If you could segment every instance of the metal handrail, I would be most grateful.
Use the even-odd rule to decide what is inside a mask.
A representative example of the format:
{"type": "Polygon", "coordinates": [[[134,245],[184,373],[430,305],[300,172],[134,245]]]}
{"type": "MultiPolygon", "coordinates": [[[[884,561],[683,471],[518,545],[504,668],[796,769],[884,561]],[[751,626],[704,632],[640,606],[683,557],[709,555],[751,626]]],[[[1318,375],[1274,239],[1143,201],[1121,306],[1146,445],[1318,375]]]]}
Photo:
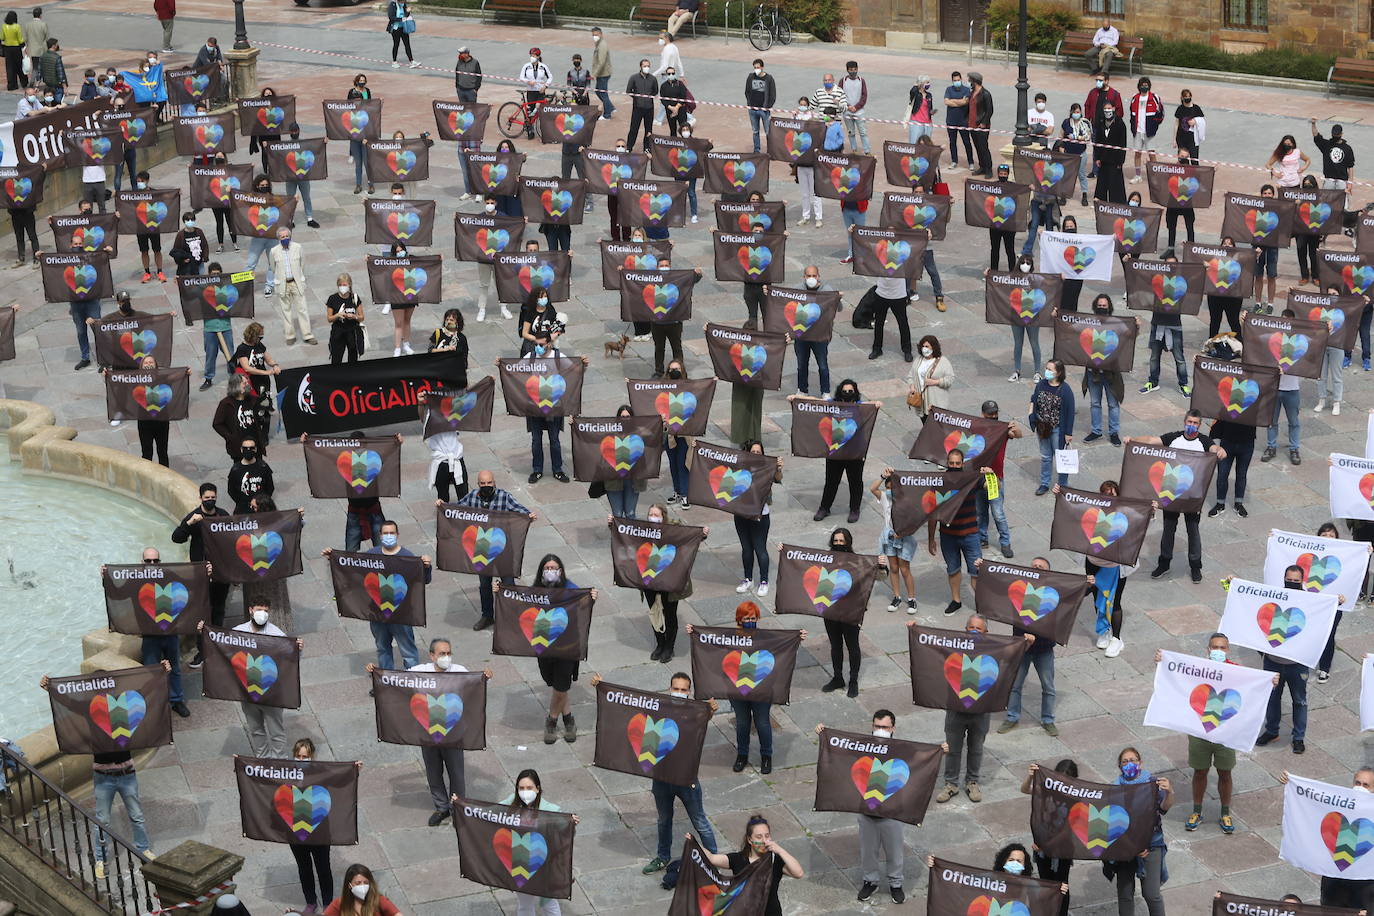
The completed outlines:
{"type": "Polygon", "coordinates": [[[32,852],[62,880],[110,914],[117,916],[137,916],[155,909],[152,888],[140,868],[149,860],[126,839],[113,831],[7,747],[0,744],[0,782],[6,791],[0,798],[0,830],[32,852]],[[95,851],[102,842],[108,851],[103,878],[96,877],[95,851]]]}
{"type": "Polygon", "coordinates": [[[750,2],[756,2],[756,0],[725,0],[724,7],[724,34],[725,42],[728,43],[730,31],[730,7],[733,2],[740,2],[740,35],[742,40],[747,37],[746,16],[746,10],[750,2]]]}

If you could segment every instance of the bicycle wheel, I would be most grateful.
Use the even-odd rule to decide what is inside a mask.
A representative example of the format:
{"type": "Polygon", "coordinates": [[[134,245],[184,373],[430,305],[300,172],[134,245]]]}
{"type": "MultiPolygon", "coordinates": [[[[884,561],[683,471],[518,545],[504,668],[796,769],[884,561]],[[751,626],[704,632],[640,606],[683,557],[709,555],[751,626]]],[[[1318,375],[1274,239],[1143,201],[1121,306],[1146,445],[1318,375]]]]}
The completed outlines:
{"type": "Polygon", "coordinates": [[[773,43],[773,33],[767,24],[760,17],[750,26],[748,34],[751,45],[760,52],[767,51],[773,43]]]}
{"type": "Polygon", "coordinates": [[[502,104],[498,111],[497,124],[498,129],[505,137],[513,139],[520,137],[526,130],[526,121],[521,103],[513,101],[502,104]]]}
{"type": "Polygon", "coordinates": [[[779,13],[777,20],[777,42],[783,45],[790,45],[793,39],[793,35],[790,22],[785,15],[779,13]]]}

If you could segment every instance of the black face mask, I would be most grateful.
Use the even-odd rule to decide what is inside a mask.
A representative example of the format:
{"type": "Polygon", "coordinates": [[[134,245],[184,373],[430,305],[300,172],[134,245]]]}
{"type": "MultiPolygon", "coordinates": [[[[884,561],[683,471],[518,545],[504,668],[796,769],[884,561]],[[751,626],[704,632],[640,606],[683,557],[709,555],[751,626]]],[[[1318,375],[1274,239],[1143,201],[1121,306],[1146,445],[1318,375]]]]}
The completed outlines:
{"type": "Polygon", "coordinates": [[[143,563],[146,565],[155,565],[160,564],[160,559],[148,559],[144,558],[143,563]]]}
{"type": "Polygon", "coordinates": [[[250,461],[254,461],[258,455],[258,450],[255,448],[242,448],[240,452],[240,457],[245,460],[250,461]]]}
{"type": "Polygon", "coordinates": [[[214,498],[207,500],[202,500],[201,505],[203,512],[208,513],[213,512],[216,507],[216,502],[214,498]]]}
{"type": "Polygon", "coordinates": [[[843,402],[855,402],[859,399],[856,391],[852,389],[846,389],[836,392],[835,400],[843,402]]]}
{"type": "Polygon", "coordinates": [[[676,368],[668,370],[668,377],[671,379],[681,379],[683,376],[682,370],[676,368]]]}
{"type": "Polygon", "coordinates": [[[847,544],[840,542],[832,542],[831,549],[834,552],[851,552],[847,544]]]}
{"type": "Polygon", "coordinates": [[[486,485],[482,486],[479,486],[478,491],[479,497],[485,501],[489,501],[493,499],[495,494],[496,488],[492,485],[486,485]]]}
{"type": "Polygon", "coordinates": [[[1285,580],[1284,585],[1284,589],[1297,590],[1301,590],[1303,586],[1301,581],[1296,582],[1292,582],[1285,580]]]}

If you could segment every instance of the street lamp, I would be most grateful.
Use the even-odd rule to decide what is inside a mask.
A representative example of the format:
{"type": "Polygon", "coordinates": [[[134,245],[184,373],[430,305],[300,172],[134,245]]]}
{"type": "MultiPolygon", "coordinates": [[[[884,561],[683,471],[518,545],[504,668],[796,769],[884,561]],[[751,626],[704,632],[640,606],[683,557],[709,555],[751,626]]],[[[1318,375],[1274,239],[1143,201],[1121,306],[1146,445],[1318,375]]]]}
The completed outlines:
{"type": "MultiPolygon", "coordinates": [[[[1012,142],[1014,147],[1024,147],[1032,144],[1027,117],[1028,109],[1028,84],[1027,12],[1027,0],[1019,0],[1018,23],[1018,78],[1015,85],[1017,92],[1017,107],[1014,138],[1012,142]]],[[[243,0],[235,0],[240,6],[243,0]]]]}
{"type": "MultiPolygon", "coordinates": [[[[233,0],[235,13],[235,37],[233,49],[238,50],[245,50],[251,47],[248,40],[244,15],[244,0],[233,0]]],[[[1023,46],[1023,75],[1024,73],[1024,44],[1023,46]]],[[[1024,22],[1024,0],[1022,16],[1024,22]]]]}

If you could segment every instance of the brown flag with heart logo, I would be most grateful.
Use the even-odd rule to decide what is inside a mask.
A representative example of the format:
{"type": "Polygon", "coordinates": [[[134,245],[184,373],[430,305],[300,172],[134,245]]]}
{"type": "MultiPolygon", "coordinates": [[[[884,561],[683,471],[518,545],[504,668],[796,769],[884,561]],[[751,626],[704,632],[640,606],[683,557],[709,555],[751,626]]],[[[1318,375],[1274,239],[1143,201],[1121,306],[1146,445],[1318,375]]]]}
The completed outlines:
{"type": "Polygon", "coordinates": [[[970,498],[982,477],[981,471],[971,469],[954,471],[894,471],[891,476],[891,522],[894,532],[900,537],[916,534],[928,521],[948,524],[958,512],[965,499],[970,498]]]}
{"type": "Polygon", "coordinates": [[[230,192],[252,187],[254,165],[250,163],[238,164],[227,163],[210,165],[194,163],[188,167],[189,198],[192,209],[224,209],[230,207],[230,192]]]}
{"type": "Polygon", "coordinates": [[[1094,204],[1096,233],[1113,236],[1116,240],[1118,254],[1138,258],[1142,253],[1157,251],[1160,223],[1164,212],[1161,208],[1112,203],[1096,200],[1094,204]]]}
{"type": "Polygon", "coordinates": [[[691,571],[701,543],[706,538],[702,527],[665,523],[656,523],[639,519],[613,518],[610,524],[612,547],[611,551],[614,581],[617,586],[672,594],[685,591],[691,583],[691,571]]]}
{"type": "Polygon", "coordinates": [[[717,508],[730,514],[759,519],[769,499],[778,468],[778,458],[697,441],[691,453],[688,494],[691,505],[717,508]]]}
{"type": "Polygon", "coordinates": [[[43,254],[39,256],[40,271],[45,302],[80,302],[112,297],[114,293],[110,267],[110,255],[103,251],[55,254],[43,254]]]}
{"type": "Polygon", "coordinates": [[[518,182],[525,159],[525,154],[506,152],[485,152],[478,150],[465,150],[463,159],[471,182],[479,194],[504,195],[514,195],[518,193],[518,182]]]}
{"type": "Polygon", "coordinates": [[[660,134],[648,136],[649,152],[649,170],[651,174],[684,182],[693,178],[699,179],[704,177],[704,154],[711,150],[713,145],[709,140],[702,138],[669,137],[660,134]]]}
{"type": "Polygon", "coordinates": [[[622,320],[655,323],[683,322],[691,318],[692,293],[699,278],[694,269],[670,269],[666,270],[620,270],[620,315],[622,320]]]}
{"type": "Polygon", "coordinates": [[[1149,848],[1159,818],[1157,782],[1153,779],[1142,783],[1123,785],[1097,783],[1070,777],[1040,764],[1032,781],[1030,826],[1035,844],[1048,857],[1094,861],[1134,862],[1137,856],[1149,848]]]}
{"type": "Polygon", "coordinates": [[[173,742],[169,693],[169,675],[159,664],[116,670],[104,670],[73,676],[50,678],[47,689],[58,749],[67,754],[117,753],[167,745],[173,742]]]}
{"type": "Polygon", "coordinates": [[[65,168],[89,167],[104,167],[121,161],[124,151],[124,139],[118,128],[92,129],[81,128],[65,131],[66,154],[65,159],[65,168]]]}
{"type": "Polygon", "coordinates": [[[230,192],[230,209],[234,231],[239,235],[259,238],[276,239],[278,230],[293,224],[298,198],[294,196],[286,197],[270,194],[234,190],[230,192]]]}
{"type": "Polygon", "coordinates": [[[929,239],[926,231],[876,228],[853,226],[850,231],[854,275],[892,278],[901,277],[913,285],[920,279],[924,254],[929,239]]]}
{"type": "Polygon", "coordinates": [[[155,636],[173,635],[184,636],[195,634],[198,623],[209,619],[209,578],[205,563],[109,564],[101,567],[101,577],[109,626],[112,631],[126,635],[155,636]]]}
{"type": "Polygon", "coordinates": [[[742,871],[734,872],[728,877],[708,860],[695,837],[689,834],[684,844],[680,861],[680,872],[666,916],[699,916],[703,913],[718,914],[737,912],[741,915],[766,913],[775,867],[774,853],[768,853],[748,864],[742,871]]]}
{"type": "Polygon", "coordinates": [[[348,141],[377,140],[381,134],[383,98],[356,99],[322,99],[322,113],[326,137],[331,140],[348,141]]]}
{"type": "Polygon", "coordinates": [[[876,168],[876,160],[873,156],[820,151],[815,156],[814,188],[816,197],[841,201],[863,201],[871,199],[876,168]]]}
{"type": "Polygon", "coordinates": [[[228,154],[236,151],[237,138],[233,111],[223,113],[178,117],[173,122],[173,137],[178,157],[200,157],[223,153],[228,154]]]}
{"type": "Polygon", "coordinates": [[[804,167],[813,165],[816,153],[822,149],[826,130],[825,124],[817,120],[773,117],[768,121],[766,153],[771,160],[804,167]]]}
{"type": "Polygon", "coordinates": [[[1321,290],[1336,288],[1341,295],[1374,297],[1374,253],[1357,250],[1353,252],[1320,248],[1318,252],[1318,267],[1321,290]]]}
{"type": "Polygon", "coordinates": [[[207,698],[239,702],[262,707],[297,709],[301,706],[300,677],[300,650],[294,636],[274,636],[207,626],[199,634],[198,644],[199,654],[204,658],[203,677],[203,695],[207,698]]]}
{"type": "Polygon", "coordinates": [[[108,420],[141,420],[174,421],[187,419],[189,411],[189,370],[184,367],[122,370],[107,370],[104,374],[107,415],[108,420]]]}
{"type": "Polygon", "coordinates": [[[1051,532],[1051,549],[1062,549],[1082,554],[1094,560],[1100,559],[1127,566],[1136,564],[1153,513],[1150,501],[1145,499],[1107,496],[1100,493],[1061,487],[1055,499],[1051,532]]]}
{"type": "Polygon", "coordinates": [[[604,290],[620,290],[623,271],[657,271],[660,260],[671,257],[672,243],[667,240],[647,240],[642,242],[603,240],[598,241],[601,258],[601,279],[604,290]]]}
{"type": "Polygon", "coordinates": [[[1279,199],[1293,203],[1295,207],[1293,229],[1295,235],[1324,237],[1341,234],[1346,195],[1344,189],[1299,188],[1281,188],[1277,189],[1279,199]]]}
{"type": "Polygon", "coordinates": [[[1136,320],[1129,316],[1104,316],[1064,312],[1055,316],[1053,356],[1066,364],[1110,371],[1129,372],[1133,367],[1136,339],[1138,331],[1136,320]]]}
{"type": "Polygon", "coordinates": [[[401,444],[398,436],[354,438],[305,435],[302,443],[310,493],[313,498],[358,498],[398,497],[400,493],[401,444]]]}
{"type": "Polygon", "coordinates": [[[710,706],[704,701],[676,698],[667,694],[643,691],[603,681],[596,685],[597,707],[595,747],[593,765],[605,769],[663,781],[672,785],[690,786],[696,783],[700,760],[711,712],[710,706]]]}
{"type": "Polygon", "coordinates": [[[1328,347],[1344,350],[1354,350],[1356,334],[1364,306],[1364,298],[1360,295],[1346,294],[1332,295],[1290,288],[1286,298],[1287,306],[1292,309],[1299,318],[1330,323],[1330,328],[1327,343],[1328,347]]]}
{"type": "Polygon", "coordinates": [[[242,97],[237,100],[240,131],[243,136],[271,136],[290,133],[290,125],[298,121],[296,110],[296,100],[294,95],[272,95],[274,96],[242,97]]]}
{"type": "Polygon", "coordinates": [[[525,303],[531,291],[538,289],[547,290],[552,302],[564,302],[570,299],[571,258],[568,251],[545,251],[497,254],[493,256],[494,274],[498,300],[503,303],[525,303]]]}
{"type": "Polygon", "coordinates": [[[579,481],[642,480],[660,477],[665,435],[663,421],[655,412],[647,415],[624,417],[574,417],[570,423],[572,443],[574,478],[579,481]]]}
{"type": "Polygon", "coordinates": [[[835,317],[841,307],[841,294],[834,290],[814,290],[770,285],[766,288],[763,310],[764,330],[784,334],[792,341],[829,342],[833,335],[833,325],[835,317]]]}
{"type": "Polygon", "coordinates": [[[594,133],[603,111],[596,105],[562,105],[546,104],[540,107],[538,115],[538,133],[542,144],[560,143],[584,148],[594,143],[594,133]]]}
{"type": "Polygon", "coordinates": [[[704,157],[704,180],[703,189],[706,193],[719,194],[746,195],[756,191],[762,193],[768,192],[770,160],[766,153],[753,153],[708,151],[704,157]]]}
{"type": "Polygon", "coordinates": [[[1127,304],[1129,309],[1150,311],[1168,315],[1198,315],[1202,305],[1206,270],[1203,264],[1134,259],[1122,263],[1127,294],[1127,304]]]}
{"type": "Polygon", "coordinates": [[[793,456],[807,458],[824,458],[830,460],[861,460],[866,457],[878,412],[877,406],[872,403],[850,403],[799,396],[791,400],[791,448],[793,456]]]}
{"type": "Polygon", "coordinates": [[[14,360],[17,356],[15,344],[15,328],[17,308],[13,306],[0,307],[0,361],[14,360]]]}
{"type": "Polygon", "coordinates": [[[930,233],[929,240],[940,241],[945,239],[953,199],[947,195],[922,192],[905,193],[899,192],[885,192],[879,220],[880,225],[913,230],[925,230],[930,233]]]}
{"type": "Polygon", "coordinates": [[[524,547],[531,521],[528,514],[468,507],[450,503],[436,508],[436,565],[441,570],[491,577],[518,577],[521,572],[524,547]]]}
{"type": "Polygon", "coordinates": [[[531,898],[571,899],[573,880],[573,852],[576,827],[572,815],[517,805],[509,806],[460,798],[453,804],[453,817],[458,843],[460,876],[478,884],[515,891],[531,898]]]}
{"type": "Polygon", "coordinates": [[[526,223],[524,217],[511,217],[499,214],[470,215],[457,213],[455,217],[455,255],[460,260],[491,264],[497,254],[514,253],[520,250],[526,223]]]}
{"type": "Polygon", "coordinates": [[[206,560],[212,563],[214,580],[218,582],[242,583],[278,580],[300,574],[302,570],[301,546],[302,516],[298,509],[284,511],[249,513],[214,519],[204,519],[201,525],[206,560]]]}
{"type": "Polygon", "coordinates": [[[368,143],[366,149],[366,168],[370,179],[378,183],[411,182],[427,180],[429,176],[430,142],[423,138],[375,140],[368,143]]]}
{"type": "Polygon", "coordinates": [[[921,137],[916,144],[911,144],[884,140],[882,153],[887,182],[893,186],[916,190],[932,191],[939,175],[939,164],[944,148],[936,145],[926,137],[921,137]]]}
{"type": "Polygon", "coordinates": [[[974,469],[983,467],[994,461],[1006,444],[1009,434],[1009,423],[956,412],[937,407],[931,409],[907,456],[912,459],[925,460],[944,467],[950,451],[957,448],[963,453],[965,468],[974,469]]]}
{"type": "Polygon", "coordinates": [[[690,656],[694,695],[698,699],[712,698],[787,705],[790,700],[790,689],[798,651],[802,639],[800,630],[789,630],[695,627],[689,637],[690,656]]]}
{"type": "Polygon", "coordinates": [[[1009,694],[1029,642],[1020,635],[999,635],[932,628],[917,625],[908,627],[911,684],[914,705],[971,714],[998,712],[1006,709],[1009,694]]]}
{"type": "Polygon", "coordinates": [[[87,214],[67,214],[48,216],[48,223],[52,231],[55,251],[61,253],[106,251],[112,257],[117,257],[118,250],[117,214],[111,213],[91,213],[87,214]]]}
{"type": "MultiPolygon", "coordinates": [[[[266,144],[267,175],[271,181],[292,181],[297,182],[323,180],[328,177],[327,156],[326,150],[328,141],[325,137],[274,141],[266,144]]],[[[376,180],[384,180],[379,176],[376,180]]]]}
{"type": "Polygon", "coordinates": [[[217,61],[198,67],[193,66],[164,70],[169,102],[176,106],[193,105],[202,101],[208,102],[226,97],[227,91],[226,82],[221,63],[217,61]]]}
{"type": "Polygon", "coordinates": [[[644,180],[648,167],[648,157],[640,152],[584,149],[580,154],[589,194],[617,195],[621,180],[644,180]]]}
{"type": "Polygon", "coordinates": [[[110,108],[100,111],[97,115],[97,124],[102,129],[113,129],[118,131],[126,148],[135,149],[156,147],[158,138],[158,110],[152,105],[134,108],[110,108]]]}
{"type": "Polygon", "coordinates": [[[91,327],[94,333],[97,365],[120,369],[137,369],[144,357],[152,356],[158,366],[166,366],[170,363],[172,354],[173,316],[169,313],[126,318],[116,317],[97,319],[91,327]]]}
{"type": "Polygon", "coordinates": [[[1032,192],[1029,186],[1015,182],[970,178],[965,181],[965,196],[964,219],[967,226],[1013,232],[1025,231],[1029,224],[1029,214],[1032,192]]]}
{"type": "Polygon", "coordinates": [[[783,281],[785,273],[786,237],[783,233],[730,233],[712,231],[715,280],[722,282],[739,282],[768,284],[783,281]]]}
{"type": "Polygon", "coordinates": [[[1331,907],[1248,897],[1219,891],[1212,901],[1212,916],[1357,916],[1358,910],[1349,908],[1331,907]]]}
{"type": "Polygon", "coordinates": [[[327,846],[357,845],[357,828],[359,764],[347,762],[243,757],[235,754],[234,764],[242,831],[247,838],[291,845],[327,846]]]}
{"type": "Polygon", "coordinates": [[[1277,368],[1217,360],[1198,355],[1194,360],[1193,388],[1189,406],[1206,418],[1224,420],[1254,427],[1268,427],[1272,422],[1279,375],[1277,368]]]}
{"type": "Polygon", "coordinates": [[[419,303],[438,304],[442,301],[442,256],[410,254],[405,256],[389,257],[366,256],[365,260],[372,302],[395,305],[410,305],[419,303]]]}
{"type": "Polygon", "coordinates": [[[1246,314],[1242,320],[1241,339],[1246,361],[1252,365],[1276,368],[1280,374],[1306,378],[1320,378],[1321,364],[1330,333],[1327,321],[1322,319],[1290,318],[1253,314],[1246,314]]]}
{"type": "Polygon", "coordinates": [[[820,734],[814,807],[818,811],[838,811],[891,819],[918,826],[923,822],[933,793],[944,753],[941,746],[823,728],[820,734]]]}
{"type": "Polygon", "coordinates": [[[426,439],[442,433],[470,431],[475,432],[490,432],[494,405],[495,379],[491,376],[487,376],[463,389],[441,388],[431,390],[425,397],[425,412],[422,438],[426,439]]]}
{"type": "Polygon", "coordinates": [[[776,581],[777,595],[775,606],[777,614],[801,614],[858,626],[862,625],[878,568],[878,556],[782,544],[779,553],[776,581]]]}
{"type": "Polygon", "coordinates": [[[927,916],[963,916],[982,913],[1018,913],[1027,916],[1055,916],[1066,909],[1067,898],[1061,891],[1060,882],[1012,874],[1002,871],[991,871],[935,858],[931,867],[927,895],[927,916]]]}
{"type": "Polygon", "coordinates": [[[135,235],[163,234],[174,233],[181,217],[181,193],[179,189],[152,189],[140,191],[130,190],[115,194],[115,207],[118,231],[122,234],[135,235]]]}
{"type": "Polygon", "coordinates": [[[433,244],[433,232],[437,208],[436,202],[431,200],[396,200],[388,199],[368,199],[364,201],[364,243],[386,245],[399,244],[408,248],[413,246],[428,247],[433,244]]]}
{"type": "Polygon", "coordinates": [[[1160,161],[1148,161],[1145,166],[1150,201],[1166,208],[1179,209],[1206,209],[1211,207],[1215,173],[1214,166],[1194,165],[1160,161]]]}
{"type": "Polygon", "coordinates": [[[717,200],[715,207],[717,229],[723,232],[751,233],[758,232],[782,232],[786,230],[786,204],[782,201],[748,201],[740,202],[717,200]]]}
{"type": "Polygon", "coordinates": [[[685,181],[620,179],[616,200],[618,218],[623,226],[653,228],[677,228],[686,225],[687,205],[687,185],[685,181]]]}
{"type": "Polygon", "coordinates": [[[520,202],[523,210],[530,222],[555,225],[582,225],[584,210],[587,191],[587,181],[576,178],[544,178],[522,177],[520,181],[520,202]]]}
{"type": "Polygon", "coordinates": [[[1066,573],[1021,566],[985,559],[975,585],[975,601],[979,613],[992,620],[1008,623],[1036,636],[1051,640],[1061,645],[1068,644],[1079,608],[1088,586],[1086,578],[1082,573],[1066,573]]]}
{"type": "Polygon", "coordinates": [[[1035,146],[1015,147],[1012,158],[1012,174],[1015,181],[1030,186],[1034,194],[1067,199],[1073,197],[1078,176],[1081,154],[1066,153],[1035,146]]]}
{"type": "Polygon", "coordinates": [[[665,378],[648,380],[627,380],[628,397],[632,412],[635,416],[645,416],[656,413],[662,418],[668,433],[673,436],[702,436],[705,432],[717,382],[714,377],[702,379],[672,379],[665,378]]]}
{"type": "Polygon", "coordinates": [[[178,296],[184,318],[188,323],[217,319],[254,318],[254,285],[252,272],[246,271],[232,274],[220,273],[176,276],[178,296]]]}
{"type": "Polygon", "coordinates": [[[708,351],[716,377],[722,381],[777,391],[781,386],[782,368],[789,337],[785,334],[766,331],[748,331],[738,328],[709,323],[704,327],[708,351]]]}
{"type": "Polygon", "coordinates": [[[492,653],[498,655],[582,661],[587,659],[594,602],[591,589],[525,587],[502,584],[495,595],[492,653]]]}
{"type": "Polygon", "coordinates": [[[0,167],[0,207],[7,210],[36,208],[42,201],[46,172],[40,167],[0,167]]]}
{"type": "Polygon", "coordinates": [[[334,549],[329,552],[328,560],[338,616],[378,623],[408,626],[425,626],[427,617],[425,589],[428,572],[421,557],[367,552],[353,552],[334,549]]]}
{"type": "Polygon", "coordinates": [[[374,669],[371,674],[377,735],[380,742],[415,746],[483,750],[487,745],[486,733],[487,683],[485,674],[481,672],[390,670],[374,669]]]}
{"type": "Polygon", "coordinates": [[[1124,449],[1120,478],[1119,494],[1124,497],[1154,501],[1165,511],[1188,513],[1200,511],[1207,497],[1218,460],[1216,456],[1210,453],[1129,442],[1124,449]]]}
{"type": "Polygon", "coordinates": [[[1031,273],[990,272],[985,279],[985,321],[990,324],[1019,325],[1025,327],[1053,327],[1053,312],[1061,299],[1063,279],[1059,274],[1031,273]]]}
{"type": "Polygon", "coordinates": [[[507,415],[540,418],[576,416],[580,413],[585,366],[579,357],[558,356],[541,358],[529,357],[503,358],[498,361],[498,371],[507,415]]]}
{"type": "Polygon", "coordinates": [[[1176,247],[1184,263],[1202,263],[1205,269],[1203,295],[1238,298],[1248,295],[1253,286],[1255,272],[1256,252],[1254,248],[1241,248],[1230,246],[1181,243],[1176,247]]]}
{"type": "Polygon", "coordinates": [[[490,104],[471,102],[458,102],[447,100],[432,100],[432,108],[439,138],[448,141],[456,141],[474,143],[480,142],[484,137],[491,109],[490,104]]]}
{"type": "Polygon", "coordinates": [[[1238,245],[1252,245],[1256,247],[1277,248],[1288,248],[1293,234],[1296,211],[1296,205],[1289,201],[1231,192],[1224,194],[1224,208],[1221,235],[1235,240],[1238,245]]]}

